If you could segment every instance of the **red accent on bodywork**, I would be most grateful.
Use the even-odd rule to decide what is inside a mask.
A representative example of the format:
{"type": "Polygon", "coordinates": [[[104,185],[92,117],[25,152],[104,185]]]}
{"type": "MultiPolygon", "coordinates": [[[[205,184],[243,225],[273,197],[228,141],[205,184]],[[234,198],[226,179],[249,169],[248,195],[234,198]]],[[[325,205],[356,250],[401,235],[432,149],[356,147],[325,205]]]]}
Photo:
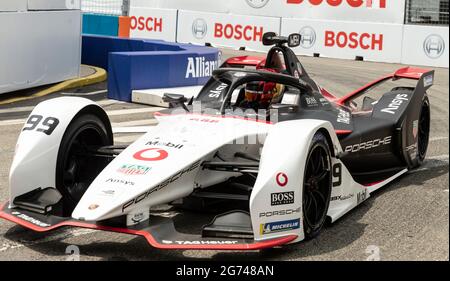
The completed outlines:
{"type": "Polygon", "coordinates": [[[338,135],[346,135],[352,133],[352,130],[335,130],[335,133],[338,135]]]}
{"type": "Polygon", "coordinates": [[[332,102],[336,100],[337,98],[337,97],[333,95],[325,89],[324,88],[320,88],[321,94],[330,101],[332,101],[332,102]]]}
{"type": "Polygon", "coordinates": [[[136,235],[145,237],[149,244],[154,247],[160,249],[183,249],[187,250],[189,249],[218,250],[255,250],[274,247],[286,244],[296,239],[298,235],[288,235],[283,237],[257,242],[250,244],[238,244],[216,245],[183,245],[161,244],[148,232],[140,230],[135,230],[124,228],[105,226],[75,221],[65,221],[55,225],[45,228],[33,224],[9,214],[3,212],[3,209],[6,204],[5,202],[0,211],[0,217],[37,232],[44,232],[56,229],[61,227],[68,226],[85,228],[105,231],[122,233],[136,235]]]}
{"type": "Polygon", "coordinates": [[[369,83],[366,85],[337,100],[336,103],[342,105],[350,99],[356,95],[370,88],[379,83],[392,78],[397,79],[402,78],[418,80],[420,79],[422,75],[430,71],[426,69],[409,67],[404,67],[391,74],[385,76],[369,83]]]}
{"type": "Polygon", "coordinates": [[[256,66],[255,67],[258,65],[262,62],[264,61],[265,64],[265,59],[264,57],[248,56],[240,56],[238,57],[234,57],[230,58],[225,61],[225,64],[234,65],[256,66]]]}

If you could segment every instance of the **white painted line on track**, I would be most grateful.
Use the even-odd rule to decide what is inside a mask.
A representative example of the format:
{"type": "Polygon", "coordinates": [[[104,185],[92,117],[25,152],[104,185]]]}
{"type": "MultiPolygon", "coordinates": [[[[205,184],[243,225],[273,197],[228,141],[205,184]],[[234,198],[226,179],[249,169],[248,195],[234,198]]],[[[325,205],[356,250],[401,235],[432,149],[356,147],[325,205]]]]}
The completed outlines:
{"type": "MultiPolygon", "coordinates": [[[[0,114],[8,113],[27,112],[31,112],[34,108],[36,106],[26,106],[22,107],[16,107],[12,108],[0,109],[0,114]]],[[[101,106],[105,106],[113,104],[121,103],[125,103],[125,102],[114,100],[109,99],[105,99],[103,100],[97,101],[96,103],[101,106]]]]}
{"type": "MultiPolygon", "coordinates": [[[[150,113],[156,112],[164,108],[156,107],[149,107],[147,108],[139,108],[125,109],[106,111],[106,112],[108,116],[129,115],[129,114],[150,113]]],[[[0,121],[0,126],[19,125],[24,124],[26,120],[26,118],[23,118],[19,119],[15,119],[0,121]]]]}
{"type": "Polygon", "coordinates": [[[430,142],[435,141],[443,140],[448,139],[448,136],[444,136],[440,137],[434,137],[429,139],[430,142]]]}
{"type": "Polygon", "coordinates": [[[109,91],[105,90],[99,90],[97,91],[90,92],[84,93],[64,93],[66,92],[61,93],[61,95],[70,96],[81,96],[79,97],[94,95],[103,93],[107,93],[109,91]]]}
{"type": "Polygon", "coordinates": [[[4,242],[0,244],[0,253],[7,251],[11,249],[15,249],[33,245],[51,242],[55,241],[62,240],[69,238],[81,236],[89,234],[96,232],[96,230],[79,228],[81,229],[75,229],[63,230],[59,232],[55,233],[48,232],[50,233],[41,239],[30,241],[24,240],[20,240],[20,242],[16,241],[12,241],[4,242]]]}

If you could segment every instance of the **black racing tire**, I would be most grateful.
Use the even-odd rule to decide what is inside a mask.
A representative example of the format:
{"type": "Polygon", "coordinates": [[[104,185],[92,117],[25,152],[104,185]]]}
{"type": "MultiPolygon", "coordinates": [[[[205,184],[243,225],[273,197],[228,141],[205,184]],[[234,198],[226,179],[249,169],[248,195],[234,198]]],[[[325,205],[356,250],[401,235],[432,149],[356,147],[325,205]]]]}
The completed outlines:
{"type": "Polygon", "coordinates": [[[431,118],[430,113],[430,105],[428,97],[425,95],[422,101],[419,120],[418,126],[417,145],[417,155],[415,160],[411,168],[416,168],[422,165],[426,156],[429,140],[430,127],[431,123],[430,122],[431,118]]]}
{"type": "Polygon", "coordinates": [[[92,114],[85,114],[81,113],[73,119],[67,128],[61,141],[57,157],[56,172],[56,187],[62,196],[63,216],[70,216],[74,209],[89,186],[96,177],[104,168],[109,163],[109,159],[101,157],[96,157],[87,151],[87,146],[108,146],[113,144],[113,139],[111,134],[106,125],[100,118],[92,114]]]}
{"type": "Polygon", "coordinates": [[[318,236],[324,225],[326,220],[331,197],[332,180],[331,165],[331,156],[330,147],[326,137],[322,132],[317,132],[313,138],[309,149],[305,167],[303,189],[303,222],[305,237],[307,240],[318,236]]]}

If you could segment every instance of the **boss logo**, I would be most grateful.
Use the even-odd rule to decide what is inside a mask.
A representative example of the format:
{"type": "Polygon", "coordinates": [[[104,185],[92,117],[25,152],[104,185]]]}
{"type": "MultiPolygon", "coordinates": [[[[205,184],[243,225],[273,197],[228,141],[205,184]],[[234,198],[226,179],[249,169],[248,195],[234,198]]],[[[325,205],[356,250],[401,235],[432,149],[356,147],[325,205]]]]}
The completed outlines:
{"type": "Polygon", "coordinates": [[[305,26],[299,32],[301,36],[300,41],[300,46],[306,49],[313,47],[316,41],[316,34],[315,30],[311,27],[307,26],[305,26]]]}
{"type": "Polygon", "coordinates": [[[193,20],[192,29],[192,33],[194,37],[198,39],[202,39],[206,36],[208,27],[206,22],[204,19],[200,18],[193,20]]]}
{"type": "Polygon", "coordinates": [[[292,191],[288,192],[283,192],[275,193],[271,193],[271,205],[274,206],[289,204],[293,204],[294,202],[294,192],[292,191]]]}
{"type": "Polygon", "coordinates": [[[424,51],[427,56],[432,59],[436,59],[438,58],[444,53],[445,49],[445,44],[444,40],[440,35],[434,34],[433,35],[429,35],[424,41],[423,46],[424,51]]]}

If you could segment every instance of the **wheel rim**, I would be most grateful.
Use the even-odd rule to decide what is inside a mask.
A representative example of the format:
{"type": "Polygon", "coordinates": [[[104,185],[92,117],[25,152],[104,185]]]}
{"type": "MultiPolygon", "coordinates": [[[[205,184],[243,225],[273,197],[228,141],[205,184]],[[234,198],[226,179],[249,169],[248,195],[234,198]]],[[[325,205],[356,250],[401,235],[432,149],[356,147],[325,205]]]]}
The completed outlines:
{"type": "Polygon", "coordinates": [[[304,180],[303,197],[303,207],[304,219],[311,228],[313,230],[319,228],[325,220],[329,203],[328,199],[330,195],[331,175],[330,170],[328,151],[324,145],[318,144],[313,148],[308,156],[304,180]]]}
{"type": "Polygon", "coordinates": [[[426,157],[425,156],[427,149],[429,139],[430,119],[430,113],[428,105],[425,102],[422,107],[421,113],[419,121],[418,136],[418,150],[420,159],[422,160],[426,157]]]}
{"type": "Polygon", "coordinates": [[[88,146],[94,146],[103,145],[107,142],[106,137],[99,127],[91,125],[85,125],[78,130],[74,135],[67,148],[63,164],[63,169],[62,184],[68,198],[75,204],[79,201],[91,183],[99,172],[97,167],[103,167],[102,163],[106,161],[104,159],[92,156],[92,154],[88,153],[88,146]]]}

